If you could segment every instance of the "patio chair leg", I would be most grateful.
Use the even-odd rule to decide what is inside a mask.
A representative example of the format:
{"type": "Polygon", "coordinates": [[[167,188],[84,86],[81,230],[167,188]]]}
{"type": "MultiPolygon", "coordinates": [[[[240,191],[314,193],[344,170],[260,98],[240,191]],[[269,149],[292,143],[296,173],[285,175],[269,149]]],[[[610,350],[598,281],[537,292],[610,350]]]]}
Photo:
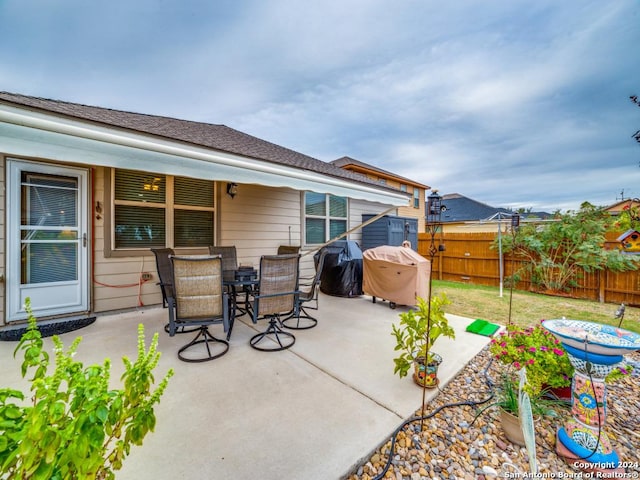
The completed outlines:
{"type": "MultiPolygon", "coordinates": [[[[197,326],[193,327],[187,327],[183,325],[178,325],[177,324],[175,333],[177,334],[188,333],[194,332],[199,330],[201,327],[197,326]]],[[[165,323],[164,329],[166,333],[170,333],[170,327],[168,322],[166,325],[165,323]]]]}
{"type": "Polygon", "coordinates": [[[210,333],[206,325],[199,327],[199,333],[193,340],[179,349],[178,354],[179,359],[186,362],[202,362],[212,360],[220,357],[226,353],[229,348],[229,344],[227,341],[216,338],[210,333]],[[208,356],[192,358],[183,355],[190,347],[203,343],[205,344],[208,356]],[[212,353],[212,345],[216,344],[222,344],[223,350],[217,354],[212,353]]]}
{"type": "Polygon", "coordinates": [[[311,329],[317,325],[317,319],[308,314],[304,307],[300,307],[299,306],[300,310],[298,314],[293,313],[286,318],[281,321],[282,327],[293,330],[298,330],[311,329]]]}
{"type": "Polygon", "coordinates": [[[277,317],[270,317],[268,329],[250,338],[250,345],[255,349],[262,351],[279,351],[290,348],[295,342],[295,336],[288,332],[283,331],[278,324],[279,320],[277,317]],[[257,344],[266,338],[274,339],[278,346],[271,348],[260,346],[257,344]]]}

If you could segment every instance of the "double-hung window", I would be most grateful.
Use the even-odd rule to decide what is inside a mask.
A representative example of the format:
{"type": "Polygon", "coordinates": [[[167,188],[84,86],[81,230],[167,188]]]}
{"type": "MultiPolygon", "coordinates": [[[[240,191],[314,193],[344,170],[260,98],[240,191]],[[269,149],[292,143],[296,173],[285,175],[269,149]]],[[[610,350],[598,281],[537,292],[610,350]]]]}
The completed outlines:
{"type": "Polygon", "coordinates": [[[414,187],[413,192],[413,207],[415,208],[419,208],[420,206],[420,189],[416,187],[414,187]]]}
{"type": "Polygon", "coordinates": [[[214,243],[214,182],[205,180],[120,169],[114,169],[112,178],[114,206],[112,241],[113,249],[117,250],[159,247],[205,247],[214,243]]]}
{"type": "Polygon", "coordinates": [[[347,219],[348,211],[346,198],[332,195],[312,192],[305,192],[304,196],[305,208],[305,244],[322,244],[347,231],[347,219]]]}

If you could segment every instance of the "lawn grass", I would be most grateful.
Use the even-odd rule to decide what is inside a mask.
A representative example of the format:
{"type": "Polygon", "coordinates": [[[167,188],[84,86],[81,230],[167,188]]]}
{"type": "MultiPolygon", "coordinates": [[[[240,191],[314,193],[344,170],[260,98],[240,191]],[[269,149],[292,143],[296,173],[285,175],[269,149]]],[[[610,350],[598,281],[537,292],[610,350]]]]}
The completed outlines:
{"type": "MultiPolygon", "coordinates": [[[[620,321],[613,316],[619,305],[586,300],[575,299],[558,296],[552,296],[515,290],[511,303],[511,321],[516,324],[524,326],[533,324],[543,319],[565,318],[610,324],[617,326],[620,321]]],[[[433,280],[433,293],[445,292],[452,304],[445,306],[446,312],[475,319],[479,318],[503,325],[507,324],[509,320],[510,289],[503,289],[503,296],[499,297],[499,288],[453,282],[433,280]]],[[[640,308],[627,307],[621,327],[635,332],[640,333],[640,308]]]]}

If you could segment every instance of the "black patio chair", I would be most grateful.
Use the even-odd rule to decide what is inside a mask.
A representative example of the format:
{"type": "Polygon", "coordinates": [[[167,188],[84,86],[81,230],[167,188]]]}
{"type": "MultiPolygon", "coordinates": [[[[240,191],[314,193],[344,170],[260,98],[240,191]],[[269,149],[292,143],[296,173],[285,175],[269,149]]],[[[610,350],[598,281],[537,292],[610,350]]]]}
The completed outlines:
{"type": "Polygon", "coordinates": [[[157,283],[161,289],[163,300],[163,308],[167,308],[168,306],[167,298],[173,296],[173,287],[171,283],[171,264],[168,256],[176,254],[172,248],[151,248],[151,250],[155,256],[157,272],[159,280],[157,283]]]}
{"type": "Polygon", "coordinates": [[[258,292],[253,295],[252,321],[257,324],[258,320],[266,319],[269,323],[267,329],[251,338],[250,345],[257,350],[266,351],[279,351],[291,347],[295,342],[295,336],[289,332],[284,331],[281,326],[280,317],[294,310],[298,293],[299,259],[300,255],[283,255],[261,256],[258,286],[258,292]]]}
{"type": "MultiPolygon", "coordinates": [[[[212,255],[218,255],[222,256],[222,267],[225,272],[234,272],[238,271],[237,251],[235,246],[215,246],[211,245],[208,252],[212,255]]],[[[247,309],[240,306],[248,304],[248,296],[251,292],[251,288],[247,286],[242,287],[239,291],[234,285],[230,285],[227,290],[230,295],[233,295],[233,302],[234,308],[237,308],[238,314],[236,315],[235,310],[233,316],[240,316],[248,313],[247,309]],[[239,295],[243,295],[242,299],[239,295]]]]}
{"type": "Polygon", "coordinates": [[[316,267],[316,273],[311,279],[309,283],[300,282],[300,292],[296,300],[296,304],[293,312],[280,323],[286,328],[296,330],[310,329],[317,325],[317,319],[311,315],[307,310],[319,310],[319,302],[318,297],[322,271],[326,254],[326,250],[322,250],[319,256],[316,267]]]}
{"type": "MultiPolygon", "coordinates": [[[[168,308],[168,299],[174,297],[174,291],[172,281],[172,266],[169,257],[175,254],[174,250],[171,248],[153,248],[150,250],[154,253],[156,260],[156,266],[159,280],[156,284],[160,286],[163,298],[163,308],[168,308]]],[[[198,327],[190,328],[180,326],[175,333],[179,334],[192,332],[198,330],[198,327]]],[[[167,323],[164,327],[165,332],[169,333],[169,324],[167,323]]]]}
{"type": "Polygon", "coordinates": [[[277,254],[279,255],[290,254],[298,254],[300,250],[300,246],[284,245],[280,245],[277,250],[277,254]]]}
{"type": "Polygon", "coordinates": [[[209,246],[209,253],[212,255],[220,255],[222,258],[222,269],[225,271],[234,271],[238,269],[237,257],[236,246],[209,246]]]}
{"type": "Polygon", "coordinates": [[[172,282],[174,290],[174,297],[168,297],[169,321],[169,335],[174,336],[178,328],[195,326],[198,330],[196,337],[178,350],[178,357],[182,360],[188,362],[199,362],[212,360],[225,354],[229,348],[229,340],[232,328],[229,313],[229,298],[223,287],[222,259],[218,256],[170,256],[172,267],[172,282]],[[210,333],[208,327],[214,324],[222,324],[227,335],[226,340],[217,338],[210,333]],[[204,355],[194,355],[194,346],[204,344],[204,355]]]}

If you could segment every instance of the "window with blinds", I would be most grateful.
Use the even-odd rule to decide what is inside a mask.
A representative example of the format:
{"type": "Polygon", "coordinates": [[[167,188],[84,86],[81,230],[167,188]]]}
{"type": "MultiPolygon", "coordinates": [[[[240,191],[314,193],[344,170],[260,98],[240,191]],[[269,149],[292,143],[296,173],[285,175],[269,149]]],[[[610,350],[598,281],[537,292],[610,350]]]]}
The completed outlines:
{"type": "Polygon", "coordinates": [[[202,247],[214,244],[214,182],[198,179],[168,176],[144,172],[116,169],[113,176],[114,194],[114,245],[116,249],[127,249],[161,247],[202,247]]]}
{"type": "Polygon", "coordinates": [[[343,233],[347,230],[347,221],[348,211],[346,198],[312,192],[305,192],[304,196],[305,208],[305,244],[321,244],[343,233]]]}

